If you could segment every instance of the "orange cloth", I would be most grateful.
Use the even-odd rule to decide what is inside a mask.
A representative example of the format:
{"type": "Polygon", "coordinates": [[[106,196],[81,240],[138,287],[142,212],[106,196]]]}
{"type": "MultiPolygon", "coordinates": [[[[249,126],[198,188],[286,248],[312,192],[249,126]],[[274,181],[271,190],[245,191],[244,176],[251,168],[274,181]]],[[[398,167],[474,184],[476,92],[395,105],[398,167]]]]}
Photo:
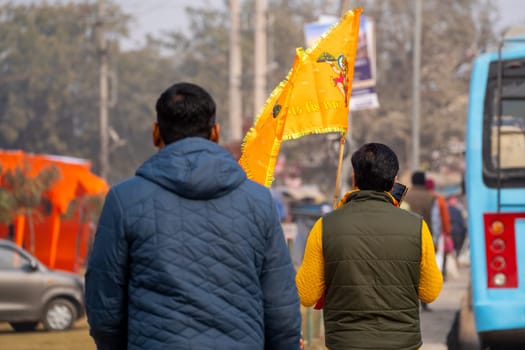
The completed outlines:
{"type": "Polygon", "coordinates": [[[47,194],[52,203],[59,211],[62,214],[66,212],[70,202],[80,194],[103,194],[108,190],[108,185],[104,180],[90,172],[90,163],[86,160],[75,158],[46,155],[32,154],[25,153],[21,151],[0,151],[0,165],[3,172],[17,168],[23,168],[26,164],[28,167],[28,171],[27,175],[31,177],[35,176],[44,169],[53,166],[57,168],[60,174],[58,179],[51,187],[47,194]]]}
{"type": "Polygon", "coordinates": [[[348,126],[348,114],[358,37],[360,15],[362,10],[358,8],[347,12],[335,26],[309,49],[297,48],[294,64],[286,79],[274,89],[257,118],[254,125],[245,136],[242,147],[242,153],[239,162],[249,178],[268,187],[272,184],[275,165],[279,152],[281,141],[299,138],[308,134],[334,132],[346,133],[348,126]]]}
{"type": "MultiPolygon", "coordinates": [[[[322,217],[314,225],[311,230],[308,237],[303,262],[298,271],[296,277],[296,283],[301,303],[304,306],[312,306],[321,298],[325,291],[324,268],[324,261],[322,239],[322,217]]],[[[420,266],[419,299],[424,302],[429,303],[435,300],[441,291],[443,282],[442,275],[436,263],[432,238],[427,224],[424,220],[421,233],[422,243],[421,261],[420,266]]]]}
{"type": "Polygon", "coordinates": [[[439,208],[441,219],[442,229],[443,233],[447,234],[447,235],[451,233],[451,225],[449,213],[448,206],[444,197],[438,194],[434,193],[434,195],[437,201],[439,208]]]}
{"type": "MultiPolygon", "coordinates": [[[[61,220],[60,215],[66,213],[71,201],[81,195],[88,194],[92,195],[103,194],[108,190],[108,185],[105,180],[97,176],[90,172],[90,163],[86,160],[77,158],[26,153],[22,151],[0,151],[0,172],[4,172],[16,169],[21,169],[25,176],[31,177],[35,177],[43,170],[54,166],[59,171],[59,177],[51,186],[46,195],[52,204],[51,227],[49,234],[51,243],[49,249],[49,257],[48,266],[54,268],[57,257],[61,226],[61,220]]],[[[25,228],[25,217],[22,215],[17,215],[15,222],[16,229],[15,236],[15,241],[20,247],[23,243],[25,228]]]]}

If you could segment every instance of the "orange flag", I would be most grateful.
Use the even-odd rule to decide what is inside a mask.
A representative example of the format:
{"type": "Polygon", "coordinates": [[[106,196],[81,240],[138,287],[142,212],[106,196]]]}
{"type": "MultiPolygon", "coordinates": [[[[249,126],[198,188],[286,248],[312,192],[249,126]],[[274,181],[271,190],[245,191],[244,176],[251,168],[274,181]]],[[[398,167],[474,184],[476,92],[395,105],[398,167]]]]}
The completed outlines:
{"type": "Polygon", "coordinates": [[[249,178],[268,187],[270,186],[273,180],[273,171],[279,152],[286,120],[286,118],[290,95],[293,88],[294,68],[297,62],[297,56],[296,61],[285,79],[274,89],[265,103],[262,110],[256,119],[254,127],[250,128],[244,139],[242,146],[242,153],[239,162],[249,178]]]}
{"type": "Polygon", "coordinates": [[[345,134],[348,128],[348,115],[355,57],[357,46],[361,8],[347,11],[336,25],[335,25],[309,49],[297,48],[294,64],[286,79],[279,84],[270,95],[252,127],[244,138],[240,163],[250,179],[269,187],[273,180],[273,173],[282,140],[289,140],[315,133],[338,132],[345,134]]]}

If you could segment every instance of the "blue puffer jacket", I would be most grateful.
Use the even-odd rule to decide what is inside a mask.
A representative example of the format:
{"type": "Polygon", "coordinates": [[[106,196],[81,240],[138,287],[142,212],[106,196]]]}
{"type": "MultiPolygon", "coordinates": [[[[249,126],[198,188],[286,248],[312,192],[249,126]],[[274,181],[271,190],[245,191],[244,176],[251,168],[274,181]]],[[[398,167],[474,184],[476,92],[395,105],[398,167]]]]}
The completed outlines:
{"type": "Polygon", "coordinates": [[[293,269],[274,204],[269,190],[247,179],[244,172],[225,149],[203,138],[188,138],[166,146],[144,163],[133,177],[113,187],[106,197],[86,275],[86,304],[91,333],[99,349],[177,349],[208,349],[241,350],[276,349],[291,350],[299,348],[300,332],[300,313],[293,269]]]}

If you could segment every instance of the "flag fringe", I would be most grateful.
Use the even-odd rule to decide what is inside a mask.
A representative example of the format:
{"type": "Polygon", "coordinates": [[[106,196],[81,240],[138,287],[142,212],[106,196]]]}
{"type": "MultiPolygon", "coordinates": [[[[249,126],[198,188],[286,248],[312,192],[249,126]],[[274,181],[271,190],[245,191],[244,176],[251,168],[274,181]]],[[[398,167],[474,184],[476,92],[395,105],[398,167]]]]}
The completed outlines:
{"type": "Polygon", "coordinates": [[[296,139],[300,138],[304,136],[315,134],[332,133],[340,133],[344,136],[348,130],[342,127],[330,127],[328,128],[322,128],[309,130],[301,132],[298,132],[286,135],[283,135],[282,141],[287,141],[296,139]]]}
{"type": "MultiPolygon", "coordinates": [[[[337,22],[333,25],[322,35],[317,39],[314,42],[311,47],[310,47],[303,51],[308,55],[313,51],[316,50],[321,41],[331,34],[335,27],[348,16],[359,16],[362,12],[362,8],[356,8],[354,9],[348,10],[347,12],[343,14],[339,21],[337,22]]],[[[357,21],[357,27],[359,27],[359,21],[357,21]]]]}

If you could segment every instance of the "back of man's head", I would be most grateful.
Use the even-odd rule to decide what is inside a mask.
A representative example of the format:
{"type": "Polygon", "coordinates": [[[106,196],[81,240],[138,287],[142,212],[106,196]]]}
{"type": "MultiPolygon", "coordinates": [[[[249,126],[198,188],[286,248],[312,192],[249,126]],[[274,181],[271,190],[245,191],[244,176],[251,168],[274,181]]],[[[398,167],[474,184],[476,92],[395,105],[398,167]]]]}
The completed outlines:
{"type": "Polygon", "coordinates": [[[413,185],[422,185],[424,186],[426,182],[426,179],[425,172],[421,171],[414,171],[412,174],[412,180],[411,178],[412,184],[413,185]]]}
{"type": "Polygon", "coordinates": [[[390,191],[392,188],[399,169],[398,159],[395,153],[386,145],[379,143],[367,143],[353,153],[351,160],[354,171],[355,181],[356,186],[362,190],[385,191],[390,191]]]}
{"type": "Polygon", "coordinates": [[[162,93],[156,104],[157,121],[159,128],[160,135],[166,145],[187,137],[198,137],[209,138],[212,128],[215,123],[215,119],[216,105],[209,93],[198,85],[183,82],[175,84],[162,93]]]}

